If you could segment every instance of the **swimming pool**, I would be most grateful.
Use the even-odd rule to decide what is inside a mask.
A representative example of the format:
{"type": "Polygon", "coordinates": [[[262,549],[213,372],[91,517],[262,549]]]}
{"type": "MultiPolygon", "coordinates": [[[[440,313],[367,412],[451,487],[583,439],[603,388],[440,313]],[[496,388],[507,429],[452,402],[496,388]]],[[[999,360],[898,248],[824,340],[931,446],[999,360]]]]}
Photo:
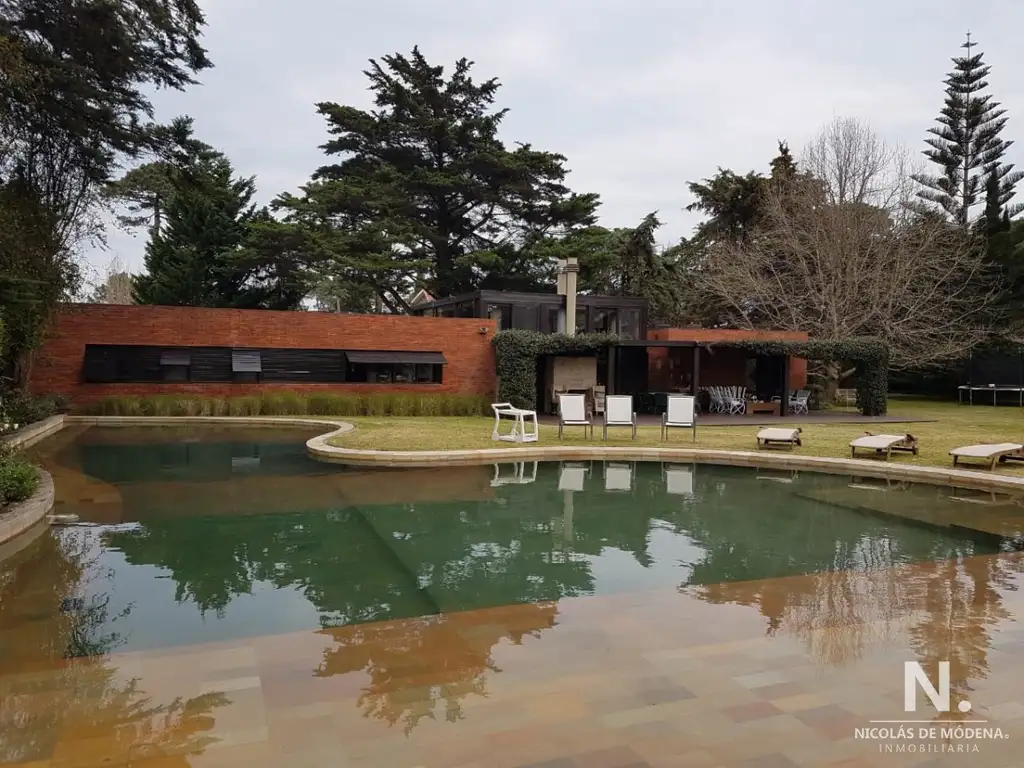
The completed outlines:
{"type": "Polygon", "coordinates": [[[702,465],[615,462],[533,463],[414,470],[350,469],[313,462],[305,453],[306,431],[232,428],[89,428],[68,431],[39,447],[40,457],[53,474],[58,491],[57,514],[77,516],[80,525],[53,529],[11,562],[0,564],[0,600],[24,607],[0,638],[0,646],[39,634],[27,628],[50,621],[54,604],[66,622],[78,627],[64,653],[70,656],[153,649],[522,604],[545,604],[575,598],[697,588],[827,572],[868,572],[900,565],[997,553],[1014,546],[998,528],[986,529],[981,506],[976,527],[963,526],[962,494],[946,488],[837,476],[702,465]],[[17,569],[53,574],[39,599],[18,590],[17,569]]]}

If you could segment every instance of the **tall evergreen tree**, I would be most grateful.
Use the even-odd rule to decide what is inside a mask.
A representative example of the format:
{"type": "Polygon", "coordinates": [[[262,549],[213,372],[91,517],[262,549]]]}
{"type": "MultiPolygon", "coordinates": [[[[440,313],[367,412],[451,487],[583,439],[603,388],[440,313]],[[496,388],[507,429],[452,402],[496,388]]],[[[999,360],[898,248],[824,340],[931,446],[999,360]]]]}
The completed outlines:
{"type": "MultiPolygon", "coordinates": [[[[990,66],[983,64],[983,54],[971,52],[976,45],[969,33],[963,47],[967,55],[953,58],[954,70],[947,76],[945,105],[937,121],[939,125],[928,130],[933,135],[925,141],[931,148],[924,151],[925,156],[942,170],[939,175],[916,174],[912,178],[924,187],[919,193],[920,198],[936,206],[950,216],[957,225],[966,230],[972,225],[971,210],[978,202],[986,177],[994,177],[998,185],[998,204],[1006,208],[1014,196],[1016,184],[1024,175],[1013,170],[1013,164],[1001,163],[1006,151],[1014,142],[1001,139],[1000,135],[1007,122],[1006,111],[985,92],[990,66]]],[[[1021,208],[1014,205],[1007,211],[1011,217],[1021,208]]]]}
{"type": "Polygon", "coordinates": [[[284,198],[278,203],[294,214],[298,212],[315,228],[340,230],[331,259],[357,265],[374,279],[382,299],[394,310],[404,309],[405,280],[418,279],[437,297],[471,290],[486,282],[494,288],[504,274],[529,272],[517,260],[537,238],[593,224],[597,195],[572,193],[565,185],[565,157],[522,144],[510,151],[497,135],[507,111],[493,107],[500,84],[494,79],[476,83],[470,76],[472,62],[461,58],[450,72],[429,63],[417,48],[410,55],[394,54],[372,62],[366,74],[377,106],[373,112],[328,102],[316,105],[327,120],[332,139],[323,147],[328,155],[341,157],[340,162],[319,169],[301,198],[284,198]]]}
{"type": "Polygon", "coordinates": [[[164,228],[152,233],[145,255],[146,274],[137,277],[135,283],[136,301],[141,304],[192,306],[289,309],[297,306],[304,292],[292,282],[291,261],[287,258],[278,263],[268,259],[262,252],[249,247],[256,231],[276,225],[268,212],[257,210],[252,201],[255,191],[254,178],[237,178],[229,161],[221,155],[208,155],[179,174],[166,207],[164,228]]]}

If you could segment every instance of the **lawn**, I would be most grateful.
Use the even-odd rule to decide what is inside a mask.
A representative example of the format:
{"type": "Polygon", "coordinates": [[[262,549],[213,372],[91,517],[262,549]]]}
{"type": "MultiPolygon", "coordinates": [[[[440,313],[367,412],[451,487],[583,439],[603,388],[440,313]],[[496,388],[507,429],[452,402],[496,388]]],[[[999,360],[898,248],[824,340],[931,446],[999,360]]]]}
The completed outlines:
{"type": "MultiPolygon", "coordinates": [[[[889,412],[891,416],[934,420],[920,423],[859,424],[802,424],[803,446],[795,450],[802,455],[849,457],[849,441],[867,431],[891,433],[910,432],[920,440],[920,455],[893,454],[893,462],[949,467],[952,463],[947,451],[954,447],[977,443],[1024,442],[1024,409],[1010,407],[960,406],[954,403],[899,399],[890,399],[889,412]]],[[[490,439],[493,419],[474,417],[354,417],[345,419],[358,427],[354,432],[332,439],[330,443],[342,447],[384,450],[452,450],[456,449],[513,448],[518,444],[504,442],[497,444],[490,439]]],[[[721,427],[698,425],[696,447],[723,449],[751,450],[757,448],[754,436],[759,425],[770,425],[770,420],[756,419],[750,425],[721,427]]],[[[601,424],[595,419],[594,440],[584,439],[582,428],[566,429],[564,444],[662,446],[659,427],[640,427],[635,443],[630,439],[628,428],[610,428],[607,444],[600,439],[601,424]]],[[[693,447],[690,430],[671,430],[670,443],[679,447],[693,447]]],[[[556,426],[541,424],[539,445],[558,444],[556,426]]],[[[997,471],[1024,476],[1024,462],[1000,466],[997,471]]]]}

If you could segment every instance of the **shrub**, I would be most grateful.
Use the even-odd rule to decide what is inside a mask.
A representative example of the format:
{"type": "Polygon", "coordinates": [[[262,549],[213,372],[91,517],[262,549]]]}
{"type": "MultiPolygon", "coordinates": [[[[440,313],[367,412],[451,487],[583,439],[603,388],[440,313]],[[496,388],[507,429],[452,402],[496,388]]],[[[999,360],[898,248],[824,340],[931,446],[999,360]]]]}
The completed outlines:
{"type": "Polygon", "coordinates": [[[7,504],[17,503],[28,499],[37,489],[39,482],[38,470],[36,466],[16,456],[6,456],[0,460],[0,503],[7,504]]]}
{"type": "Polygon", "coordinates": [[[61,396],[51,396],[35,397],[21,390],[12,390],[7,392],[0,397],[5,421],[23,426],[48,418],[66,409],[67,405],[67,399],[61,396]]]}
{"type": "Polygon", "coordinates": [[[334,416],[473,416],[490,415],[490,399],[484,396],[466,395],[398,393],[348,394],[323,393],[303,394],[290,391],[279,391],[260,396],[235,397],[230,399],[175,395],[161,395],[146,397],[116,397],[99,401],[87,409],[88,414],[110,416],[233,416],[237,417],[301,415],[334,416]]]}

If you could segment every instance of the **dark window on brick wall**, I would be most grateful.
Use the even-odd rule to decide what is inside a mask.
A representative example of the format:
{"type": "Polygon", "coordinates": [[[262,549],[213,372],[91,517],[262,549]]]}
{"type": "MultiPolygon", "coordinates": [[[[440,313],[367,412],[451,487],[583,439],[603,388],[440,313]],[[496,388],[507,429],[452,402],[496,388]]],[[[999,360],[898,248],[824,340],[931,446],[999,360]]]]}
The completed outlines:
{"type": "Polygon", "coordinates": [[[345,378],[345,369],[344,354],[339,350],[295,349],[266,349],[261,351],[262,368],[261,373],[261,380],[267,382],[309,382],[320,383],[343,382],[345,378]]]}
{"type": "Polygon", "coordinates": [[[346,363],[346,381],[358,383],[443,383],[443,366],[447,361],[440,352],[361,351],[347,351],[345,355],[346,363]]]}
{"type": "Polygon", "coordinates": [[[223,347],[164,347],[129,345],[87,345],[82,368],[83,381],[91,383],[165,383],[184,382],[209,383],[255,383],[268,382],[291,383],[442,383],[445,360],[440,352],[357,351],[282,349],[235,349],[223,347]]]}

